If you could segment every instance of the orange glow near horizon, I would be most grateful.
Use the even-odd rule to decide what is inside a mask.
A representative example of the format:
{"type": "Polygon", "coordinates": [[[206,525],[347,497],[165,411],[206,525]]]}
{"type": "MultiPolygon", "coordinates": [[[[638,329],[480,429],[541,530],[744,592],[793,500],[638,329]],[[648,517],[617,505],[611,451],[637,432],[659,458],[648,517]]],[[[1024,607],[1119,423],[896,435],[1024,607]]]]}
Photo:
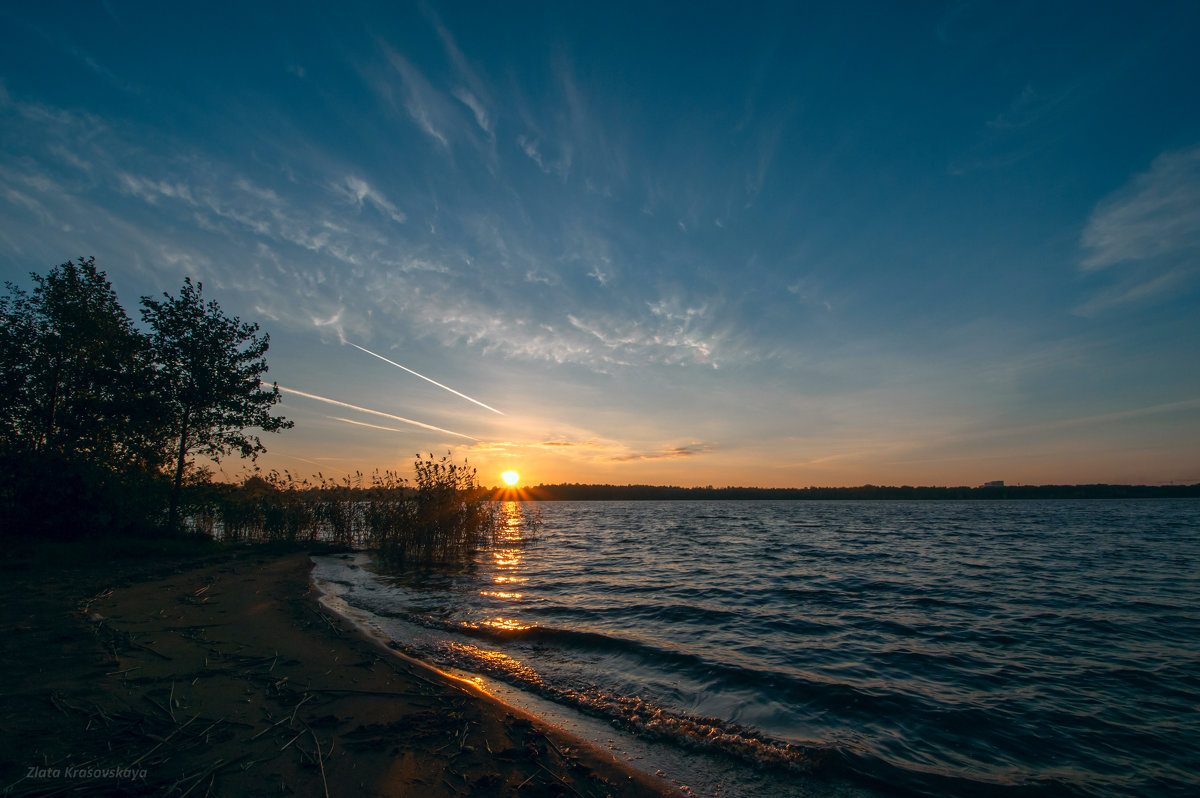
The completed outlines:
{"type": "Polygon", "coordinates": [[[511,487],[516,485],[520,478],[518,472],[510,470],[501,473],[501,478],[505,484],[511,487]]]}

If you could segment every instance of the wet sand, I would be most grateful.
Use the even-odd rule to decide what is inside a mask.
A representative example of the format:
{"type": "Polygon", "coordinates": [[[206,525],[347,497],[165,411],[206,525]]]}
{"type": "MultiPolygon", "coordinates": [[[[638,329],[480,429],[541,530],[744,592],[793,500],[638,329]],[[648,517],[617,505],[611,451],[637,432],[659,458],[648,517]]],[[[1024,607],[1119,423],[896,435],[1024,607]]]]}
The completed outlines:
{"type": "Polygon", "coordinates": [[[466,684],[382,649],[320,606],[309,581],[310,561],[305,553],[280,556],[244,551],[197,568],[175,566],[169,575],[140,573],[133,584],[108,589],[130,575],[93,568],[82,575],[6,573],[2,589],[0,715],[0,790],[13,795],[94,794],[150,795],[447,796],[636,796],[678,794],[668,784],[631,768],[606,753],[504,705],[466,684]]]}

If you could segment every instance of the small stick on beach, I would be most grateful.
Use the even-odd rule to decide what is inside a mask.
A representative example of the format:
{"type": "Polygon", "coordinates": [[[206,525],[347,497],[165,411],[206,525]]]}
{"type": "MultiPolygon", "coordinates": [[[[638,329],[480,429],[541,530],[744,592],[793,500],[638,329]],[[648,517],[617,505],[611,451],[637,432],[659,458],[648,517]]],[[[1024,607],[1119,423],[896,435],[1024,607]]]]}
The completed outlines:
{"type": "MultiPolygon", "coordinates": [[[[317,756],[325,794],[325,798],[329,798],[328,785],[326,779],[321,746],[318,739],[310,726],[308,730],[312,736],[316,748],[317,756]]],[[[332,746],[331,751],[332,754],[332,746]]]]}

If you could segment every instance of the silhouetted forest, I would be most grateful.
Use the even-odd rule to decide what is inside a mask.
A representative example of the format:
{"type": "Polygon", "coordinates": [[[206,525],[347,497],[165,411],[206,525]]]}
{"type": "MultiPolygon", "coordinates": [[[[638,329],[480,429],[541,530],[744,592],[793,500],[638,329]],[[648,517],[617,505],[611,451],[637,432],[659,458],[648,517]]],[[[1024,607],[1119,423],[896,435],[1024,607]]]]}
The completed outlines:
{"type": "Polygon", "coordinates": [[[1094,484],[1090,485],[990,486],[974,487],[884,486],[782,488],[726,487],[682,487],[635,485],[555,484],[527,488],[521,498],[544,501],[717,500],[973,500],[1193,498],[1200,497],[1200,484],[1189,485],[1147,486],[1094,484]]]}

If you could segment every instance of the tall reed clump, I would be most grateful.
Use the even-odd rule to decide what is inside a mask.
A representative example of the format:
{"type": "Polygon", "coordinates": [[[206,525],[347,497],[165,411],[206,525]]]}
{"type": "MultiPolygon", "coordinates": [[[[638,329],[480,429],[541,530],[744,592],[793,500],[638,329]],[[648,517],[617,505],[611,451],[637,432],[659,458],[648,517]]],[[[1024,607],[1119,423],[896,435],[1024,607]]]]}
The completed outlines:
{"type": "Polygon", "coordinates": [[[266,540],[292,542],[313,541],[318,538],[320,530],[320,517],[309,496],[312,486],[308,481],[297,477],[285,470],[282,475],[272,470],[265,479],[267,490],[262,493],[261,503],[263,519],[262,532],[266,540]]]}
{"type": "Polygon", "coordinates": [[[475,468],[451,462],[448,458],[435,459],[431,453],[427,458],[418,455],[414,463],[415,475],[411,490],[405,490],[401,480],[389,472],[374,481],[372,501],[368,502],[367,521],[373,544],[383,559],[396,565],[426,567],[469,562],[478,549],[494,542],[498,530],[497,507],[477,481],[475,468]]]}
{"type": "Polygon", "coordinates": [[[381,548],[381,541],[389,541],[390,545],[407,548],[409,544],[398,542],[411,537],[415,526],[415,491],[407,485],[407,480],[390,470],[373,472],[368,488],[364,489],[363,524],[366,537],[375,548],[381,548]]]}
{"type": "Polygon", "coordinates": [[[353,546],[361,543],[360,534],[364,510],[363,503],[364,498],[362,489],[363,475],[357,471],[353,478],[347,476],[339,481],[322,477],[314,492],[315,506],[314,511],[322,523],[325,541],[347,546],[353,546]]]}
{"type": "Polygon", "coordinates": [[[271,541],[310,542],[321,538],[322,520],[319,503],[313,498],[315,488],[310,483],[287,472],[272,471],[265,476],[256,475],[237,485],[198,482],[185,491],[182,506],[189,526],[196,531],[209,534],[226,542],[267,542],[271,541]]]}
{"type": "Polygon", "coordinates": [[[338,480],[318,474],[313,483],[278,471],[251,477],[239,485],[221,485],[205,482],[194,485],[185,496],[188,525],[229,543],[276,541],[296,543],[320,542],[358,548],[373,547],[385,561],[400,566],[427,567],[468,563],[479,549],[496,541],[500,528],[498,505],[476,481],[476,471],[465,464],[416,455],[412,484],[392,471],[375,471],[368,480],[361,472],[338,480]]]}

